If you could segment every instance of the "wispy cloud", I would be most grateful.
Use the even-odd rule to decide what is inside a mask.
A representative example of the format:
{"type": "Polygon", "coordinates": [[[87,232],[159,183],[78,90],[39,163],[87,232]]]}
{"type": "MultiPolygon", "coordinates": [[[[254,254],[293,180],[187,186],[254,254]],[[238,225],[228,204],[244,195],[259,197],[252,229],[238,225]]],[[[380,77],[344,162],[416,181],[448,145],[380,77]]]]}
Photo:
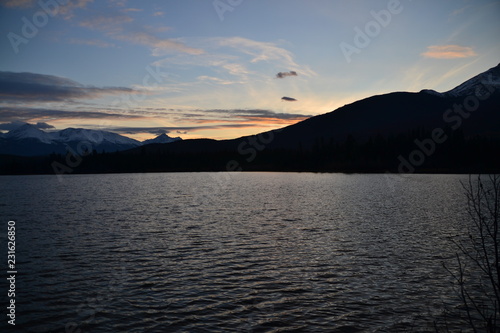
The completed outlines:
{"type": "MultiPolygon", "coordinates": [[[[61,15],[66,20],[70,19],[74,17],[74,11],[78,9],[85,9],[89,3],[91,3],[95,0],[68,0],[67,3],[62,4],[62,5],[55,1],[54,2],[57,6],[57,15],[61,15]]],[[[29,0],[5,0],[0,3],[4,6],[11,8],[32,8],[37,6],[41,2],[45,2],[47,1],[29,0]]]]}
{"type": "Polygon", "coordinates": [[[169,26],[158,25],[152,26],[154,25],[145,25],[142,27],[146,30],[145,31],[152,34],[157,33],[162,33],[173,30],[173,28],[169,26]]]}
{"type": "Polygon", "coordinates": [[[161,67],[187,68],[192,67],[202,67],[209,68],[218,73],[230,74],[230,75],[238,77],[239,82],[247,81],[247,77],[250,71],[245,65],[245,64],[238,56],[230,54],[217,53],[211,50],[202,54],[196,55],[183,54],[181,55],[167,57],[153,63],[153,65],[161,67]]]}
{"type": "Polygon", "coordinates": [[[114,37],[120,40],[130,42],[136,44],[148,46],[153,49],[153,55],[161,55],[167,53],[178,52],[197,55],[205,52],[202,49],[190,47],[176,40],[168,39],[162,39],[155,36],[149,33],[145,32],[136,32],[127,34],[115,35],[114,37]]]}
{"type": "Polygon", "coordinates": [[[128,0],[108,0],[111,5],[112,3],[112,6],[119,7],[125,7],[127,4],[128,0]]]}
{"type": "Polygon", "coordinates": [[[70,1],[65,5],[63,5],[58,8],[58,14],[62,15],[66,20],[70,19],[74,17],[74,11],[77,9],[84,9],[86,8],[88,4],[92,3],[94,0],[72,0],[74,1],[70,1]]]}
{"type": "Polygon", "coordinates": [[[421,54],[422,56],[427,58],[444,59],[465,58],[477,56],[476,52],[470,47],[466,47],[457,45],[435,45],[433,46],[428,46],[427,51],[421,54]]]}
{"type": "Polygon", "coordinates": [[[101,47],[102,48],[116,47],[116,45],[115,44],[96,39],[84,39],[70,38],[69,41],[72,44],[84,45],[101,47]]]}
{"type": "Polygon", "coordinates": [[[142,12],[143,10],[144,9],[136,8],[126,8],[121,10],[123,11],[121,12],[142,12]]]}
{"type": "Polygon", "coordinates": [[[288,50],[281,48],[270,42],[262,42],[240,37],[231,37],[227,38],[221,37],[223,38],[213,38],[222,46],[228,46],[237,49],[254,57],[251,62],[267,61],[272,60],[283,60],[291,64],[296,65],[293,59],[293,55],[288,50]]]}
{"type": "Polygon", "coordinates": [[[294,102],[298,100],[296,99],[291,97],[287,97],[285,96],[280,99],[283,101],[294,102]]]}
{"type": "Polygon", "coordinates": [[[86,28],[103,32],[110,38],[117,40],[123,41],[138,45],[144,45],[150,47],[153,51],[153,55],[157,56],[173,52],[177,52],[196,55],[204,53],[202,49],[190,47],[178,40],[161,38],[158,37],[149,31],[164,32],[170,29],[163,26],[155,28],[150,26],[146,26],[144,31],[140,31],[127,29],[127,25],[135,20],[127,15],[116,15],[114,16],[97,16],[81,21],[79,25],[86,28]]]}
{"type": "Polygon", "coordinates": [[[225,80],[217,77],[207,76],[199,76],[196,78],[200,81],[205,82],[210,82],[223,85],[228,85],[238,83],[235,81],[225,80]]]}
{"type": "Polygon", "coordinates": [[[180,110],[164,108],[147,108],[127,110],[119,108],[101,108],[94,111],[63,110],[58,109],[14,106],[10,106],[0,107],[0,122],[10,122],[17,121],[30,122],[43,120],[44,121],[50,121],[64,119],[77,119],[81,120],[90,119],[118,119],[122,120],[133,119],[167,119],[174,120],[178,123],[200,124],[197,127],[209,124],[211,126],[220,125],[236,127],[237,124],[247,127],[251,125],[266,126],[279,124],[284,125],[291,124],[309,118],[309,115],[294,113],[285,113],[262,109],[210,109],[202,110],[198,109],[184,110],[180,110]]]}
{"type": "Polygon", "coordinates": [[[9,122],[22,121],[26,122],[33,121],[37,121],[41,119],[48,121],[59,119],[133,119],[144,118],[140,115],[118,113],[87,111],[74,111],[40,108],[12,107],[0,107],[0,122],[9,122]]]}
{"type": "MultiPolygon", "coordinates": [[[[9,131],[17,128],[28,123],[21,121],[11,121],[13,122],[4,123],[0,123],[0,130],[4,130],[9,131]]],[[[40,129],[48,129],[55,128],[55,127],[44,122],[38,122],[35,124],[31,124],[34,126],[40,129]]]]}
{"type": "Polygon", "coordinates": [[[462,83],[475,73],[470,71],[472,66],[482,59],[480,57],[476,57],[466,60],[468,61],[450,62],[446,67],[440,62],[434,62],[430,63],[424,59],[420,59],[417,63],[404,69],[404,81],[408,83],[404,88],[405,90],[414,91],[419,91],[423,89],[432,89],[440,92],[444,92],[462,83]]]}
{"type": "Polygon", "coordinates": [[[187,109],[181,110],[161,108],[147,108],[143,110],[136,110],[130,111],[130,114],[142,115],[144,117],[169,118],[174,119],[178,122],[185,122],[201,124],[206,124],[210,123],[214,124],[227,123],[251,123],[263,125],[278,124],[289,124],[309,118],[311,115],[292,113],[277,112],[272,110],[260,109],[187,109]]]}
{"type": "Polygon", "coordinates": [[[167,127],[110,127],[104,128],[102,127],[99,129],[109,131],[116,133],[123,134],[134,134],[145,133],[158,135],[163,133],[167,134],[173,131],[177,130],[177,128],[167,127]]]}
{"type": "Polygon", "coordinates": [[[276,61],[285,67],[295,70],[293,71],[299,70],[306,76],[314,76],[317,74],[307,66],[300,66],[295,62],[292,52],[280,47],[276,44],[271,42],[265,42],[257,41],[241,37],[218,37],[212,39],[213,42],[218,44],[219,46],[232,48],[249,55],[252,56],[251,63],[256,63],[262,61],[276,61]]]}
{"type": "Polygon", "coordinates": [[[230,117],[234,117],[241,118],[254,121],[255,120],[279,120],[294,121],[298,121],[306,119],[310,117],[310,115],[299,114],[293,113],[281,113],[270,110],[258,109],[230,109],[226,110],[222,109],[213,109],[211,110],[204,110],[203,113],[213,113],[221,115],[229,115],[230,117]]]}
{"type": "Polygon", "coordinates": [[[128,94],[144,93],[144,92],[124,87],[103,87],[85,86],[72,80],[66,78],[50,75],[37,74],[33,73],[0,72],[0,99],[3,102],[10,101],[33,102],[54,102],[69,101],[73,99],[92,98],[97,98],[105,95],[128,94]]]}
{"type": "Polygon", "coordinates": [[[213,124],[215,125],[201,126],[187,126],[165,127],[109,127],[105,128],[101,127],[100,129],[117,133],[124,134],[134,134],[147,133],[156,135],[166,133],[166,134],[173,133],[182,134],[186,134],[189,132],[193,132],[206,130],[223,129],[235,129],[255,127],[261,126],[256,124],[213,124]]]}
{"type": "MultiPolygon", "coordinates": [[[[180,65],[217,68],[222,70],[228,74],[235,76],[239,76],[241,80],[247,80],[249,74],[258,74],[249,69],[255,63],[266,62],[282,68],[288,68],[292,71],[286,73],[290,76],[300,71],[302,76],[310,77],[318,75],[307,65],[300,65],[295,62],[293,54],[289,51],[271,42],[262,42],[240,37],[213,37],[211,38],[194,38],[190,39],[193,45],[197,45],[201,49],[206,51],[198,54],[190,53],[194,56],[188,56],[180,55],[176,57],[171,57],[160,60],[154,64],[164,66],[180,65]]],[[[186,39],[178,39],[177,42],[184,42],[186,39]]],[[[261,75],[261,78],[266,78],[269,74],[261,75]]],[[[160,51],[153,55],[162,55],[160,51]]]]}
{"type": "Polygon", "coordinates": [[[80,21],[79,26],[87,28],[91,30],[97,30],[105,33],[110,36],[123,32],[124,28],[123,25],[134,21],[134,19],[127,15],[115,15],[113,16],[96,16],[80,21]]]}
{"type": "Polygon", "coordinates": [[[2,0],[2,5],[6,7],[13,8],[29,8],[34,6],[36,2],[36,0],[4,0],[3,2],[2,0]]]}
{"type": "Polygon", "coordinates": [[[466,5],[466,6],[459,8],[455,10],[450,13],[450,17],[453,17],[458,16],[462,14],[468,9],[472,7],[472,5],[466,5]]]}
{"type": "MultiPolygon", "coordinates": [[[[269,73],[261,70],[266,67],[289,68],[291,71],[278,73],[276,77],[283,78],[289,76],[298,76],[298,71],[304,79],[317,75],[309,66],[296,64],[292,53],[274,43],[256,41],[240,37],[214,37],[212,38],[188,38],[190,44],[206,51],[201,54],[179,54],[175,56],[169,56],[155,62],[154,65],[162,67],[171,68],[176,71],[196,67],[200,67],[211,70],[213,74],[200,76],[197,82],[191,82],[192,87],[202,82],[215,84],[227,85],[231,83],[250,84],[246,89],[253,89],[250,85],[257,86],[263,83],[269,84],[269,73]]],[[[187,39],[179,39],[181,43],[187,39]]]]}

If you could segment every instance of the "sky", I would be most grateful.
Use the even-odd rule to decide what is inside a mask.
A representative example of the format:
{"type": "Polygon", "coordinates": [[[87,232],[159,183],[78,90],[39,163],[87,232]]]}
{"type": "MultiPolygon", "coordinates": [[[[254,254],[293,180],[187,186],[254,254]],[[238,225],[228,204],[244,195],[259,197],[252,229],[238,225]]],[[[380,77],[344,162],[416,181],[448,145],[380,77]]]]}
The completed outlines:
{"type": "Polygon", "coordinates": [[[0,130],[6,131],[21,122],[33,123],[46,131],[74,127],[107,130],[141,140],[154,137],[161,133],[185,139],[198,138],[229,139],[283,127],[370,96],[397,91],[417,92],[425,88],[443,92],[500,63],[500,1],[482,0],[170,0],[157,1],[112,0],[0,0],[0,130]]]}

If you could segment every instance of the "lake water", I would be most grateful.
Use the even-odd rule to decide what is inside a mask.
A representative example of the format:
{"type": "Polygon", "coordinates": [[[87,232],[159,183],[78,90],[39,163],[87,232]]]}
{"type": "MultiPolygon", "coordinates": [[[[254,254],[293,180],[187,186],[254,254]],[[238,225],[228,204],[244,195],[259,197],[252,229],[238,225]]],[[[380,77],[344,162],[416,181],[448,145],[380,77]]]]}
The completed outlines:
{"type": "MultiPolygon", "coordinates": [[[[441,265],[457,251],[448,238],[462,233],[466,210],[466,199],[460,182],[469,180],[465,175],[365,175],[294,173],[160,173],[150,174],[73,175],[59,179],[55,176],[0,176],[1,254],[6,259],[7,220],[16,220],[16,254],[18,274],[16,280],[16,331],[37,332],[324,332],[433,332],[433,321],[442,316],[444,304],[453,307],[457,300],[448,274],[441,265]]],[[[3,332],[9,329],[4,309],[0,327],[3,332]]],[[[8,288],[3,278],[0,294],[5,295],[8,288]]]]}

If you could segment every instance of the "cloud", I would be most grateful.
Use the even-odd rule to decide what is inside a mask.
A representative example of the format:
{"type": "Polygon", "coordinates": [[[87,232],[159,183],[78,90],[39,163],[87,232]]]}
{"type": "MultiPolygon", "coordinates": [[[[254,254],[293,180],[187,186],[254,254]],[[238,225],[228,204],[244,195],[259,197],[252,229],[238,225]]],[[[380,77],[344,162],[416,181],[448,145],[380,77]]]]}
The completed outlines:
{"type": "Polygon", "coordinates": [[[227,38],[214,38],[221,46],[227,46],[241,51],[255,57],[250,61],[254,63],[261,61],[278,60],[282,60],[293,65],[296,65],[293,59],[292,53],[285,49],[281,48],[270,42],[262,42],[248,39],[241,37],[231,37],[227,38]]]}
{"type": "MultiPolygon", "coordinates": [[[[5,123],[0,123],[0,130],[6,130],[8,131],[13,130],[28,123],[21,121],[11,121],[13,122],[5,123]]],[[[42,122],[38,122],[35,124],[31,124],[34,126],[40,129],[46,129],[55,128],[55,127],[46,123],[42,122]]]]}
{"type": "Polygon", "coordinates": [[[208,40],[212,45],[216,45],[219,47],[229,47],[237,51],[252,56],[250,63],[255,63],[263,61],[268,62],[278,62],[281,66],[290,68],[295,70],[296,69],[301,68],[301,73],[305,76],[316,76],[317,74],[307,66],[300,66],[295,62],[293,53],[271,42],[263,42],[241,37],[215,37],[208,40]]]}
{"type": "Polygon", "coordinates": [[[168,26],[158,25],[152,26],[154,25],[146,25],[142,26],[145,30],[146,31],[150,33],[162,33],[173,30],[173,28],[168,26]]]}
{"type": "Polygon", "coordinates": [[[202,126],[191,126],[169,127],[117,127],[101,128],[99,129],[117,133],[126,134],[132,134],[147,133],[156,135],[166,133],[166,134],[174,132],[180,134],[186,134],[189,132],[204,130],[220,129],[225,128],[241,128],[256,127],[260,125],[254,124],[216,124],[218,125],[202,126]]]}
{"type": "Polygon", "coordinates": [[[59,110],[39,108],[13,107],[0,107],[0,122],[11,122],[22,121],[26,122],[31,121],[37,121],[41,119],[49,120],[49,121],[57,119],[108,119],[113,118],[118,119],[134,119],[143,118],[143,115],[117,113],[109,112],[87,111],[77,111],[59,110]]]}
{"type": "Polygon", "coordinates": [[[2,2],[3,6],[13,8],[28,8],[33,7],[36,2],[36,0],[6,0],[2,2]]]}
{"type": "Polygon", "coordinates": [[[281,98],[282,101],[288,101],[292,102],[297,101],[297,99],[289,97],[285,97],[287,96],[281,98]]]}
{"type": "Polygon", "coordinates": [[[84,45],[102,47],[100,48],[116,47],[116,45],[111,43],[96,39],[80,39],[72,38],[68,41],[72,44],[84,45]]]}
{"type": "Polygon", "coordinates": [[[145,32],[137,32],[131,33],[112,36],[119,40],[125,41],[136,44],[141,45],[150,46],[153,50],[153,55],[157,56],[172,52],[173,51],[190,54],[197,55],[205,53],[202,49],[190,47],[178,41],[170,39],[162,39],[155,36],[149,33],[145,32]]]}
{"type": "Polygon", "coordinates": [[[288,71],[290,72],[280,72],[276,74],[276,78],[281,78],[279,79],[284,78],[290,76],[298,76],[297,72],[293,71],[288,71]]]}
{"type": "MultiPolygon", "coordinates": [[[[213,43],[217,43],[219,46],[230,47],[253,57],[250,62],[255,63],[262,61],[270,62],[272,61],[276,61],[285,67],[296,69],[300,67],[295,61],[292,53],[286,49],[282,48],[271,42],[262,42],[240,37],[218,37],[210,39],[213,43]]],[[[307,66],[302,66],[301,72],[306,76],[315,76],[317,74],[307,66]]]]}
{"type": "Polygon", "coordinates": [[[46,129],[55,128],[55,127],[44,122],[38,122],[34,125],[38,128],[41,129],[46,129]]]}
{"type": "MultiPolygon", "coordinates": [[[[209,68],[213,73],[209,77],[219,77],[219,84],[238,83],[248,83],[259,86],[261,82],[269,83],[269,72],[261,72],[261,66],[256,63],[263,62],[268,63],[269,67],[288,68],[289,72],[282,73],[284,78],[287,74],[292,77],[300,71],[302,77],[310,77],[318,75],[306,65],[300,65],[295,62],[293,54],[289,51],[271,42],[261,42],[240,37],[194,37],[178,39],[181,43],[188,40],[190,45],[206,51],[202,54],[179,54],[175,56],[169,56],[153,63],[157,66],[171,68],[175,70],[188,68],[192,66],[209,68]],[[237,78],[228,78],[229,75],[237,78]]],[[[203,82],[216,83],[216,80],[209,80],[207,75],[202,75],[203,82]]],[[[191,83],[191,85],[197,85],[202,79],[191,83]]],[[[161,52],[152,54],[158,56],[161,52]]]]}
{"type": "Polygon", "coordinates": [[[198,76],[197,78],[199,81],[210,82],[223,85],[228,85],[233,84],[238,82],[226,80],[215,77],[209,76],[198,76]]]}
{"type": "Polygon", "coordinates": [[[437,45],[433,46],[428,46],[427,51],[421,54],[423,56],[427,58],[443,59],[466,58],[470,57],[477,56],[474,50],[470,47],[465,47],[457,45],[437,45]]]}
{"type": "Polygon", "coordinates": [[[132,17],[125,15],[115,15],[113,16],[96,16],[79,22],[79,26],[87,28],[91,30],[97,30],[105,33],[109,36],[120,33],[124,31],[123,25],[135,21],[132,17]]]}
{"type": "MultiPolygon", "coordinates": [[[[237,56],[228,54],[216,54],[209,52],[199,55],[177,54],[179,55],[164,58],[153,63],[154,66],[163,67],[186,68],[190,66],[211,68],[211,69],[218,74],[222,72],[237,77],[236,80],[227,78],[227,75],[221,77],[219,83],[223,84],[223,82],[243,83],[248,81],[248,75],[252,73],[244,64],[235,62],[239,60],[237,56]]],[[[216,80],[210,80],[209,77],[215,77],[213,76],[202,75],[197,77],[198,82],[191,82],[190,85],[202,82],[211,82],[215,83],[216,80]]]]}
{"type": "MultiPolygon", "coordinates": [[[[293,113],[279,113],[274,111],[261,109],[230,109],[226,110],[222,109],[213,109],[211,110],[204,110],[203,113],[210,113],[225,114],[234,117],[242,118],[250,120],[303,120],[310,117],[310,115],[299,114],[293,113]]],[[[290,99],[290,96],[285,98],[290,99]]]]}
{"type": "MultiPolygon", "coordinates": [[[[53,2],[57,5],[57,15],[61,15],[65,19],[70,19],[74,16],[73,12],[77,9],[85,9],[89,3],[91,3],[95,0],[68,0],[66,4],[61,5],[56,1],[53,2]]],[[[1,2],[3,6],[11,8],[32,8],[38,5],[42,2],[48,2],[50,1],[27,0],[5,0],[1,2]]],[[[38,7],[41,9],[43,7],[38,7]]]]}
{"type": "Polygon", "coordinates": [[[165,133],[166,134],[170,133],[173,129],[169,127],[111,127],[107,128],[100,128],[103,130],[109,131],[122,134],[133,134],[144,133],[155,134],[157,135],[165,133]]]}
{"type": "Polygon", "coordinates": [[[85,86],[69,79],[55,76],[31,73],[0,72],[0,100],[4,101],[39,102],[56,102],[87,98],[97,98],[106,95],[129,94],[144,93],[130,88],[120,87],[101,87],[85,86]]]}
{"type": "Polygon", "coordinates": [[[110,4],[116,7],[125,7],[127,4],[128,0],[108,0],[110,4]]]}
{"type": "Polygon", "coordinates": [[[8,131],[13,130],[25,124],[26,124],[26,122],[18,121],[11,121],[13,122],[5,123],[0,123],[0,130],[6,130],[8,131]]]}
{"type": "Polygon", "coordinates": [[[124,12],[142,12],[143,10],[144,9],[136,8],[126,8],[121,10],[124,12]]]}
{"type": "Polygon", "coordinates": [[[209,110],[190,110],[178,111],[172,114],[172,118],[179,122],[187,122],[202,125],[212,125],[210,126],[225,124],[228,126],[232,126],[235,124],[239,124],[245,127],[250,126],[265,126],[288,125],[304,120],[312,116],[310,115],[292,113],[281,113],[269,110],[253,109],[248,110],[240,109],[211,109],[209,110]]]}
{"type": "Polygon", "coordinates": [[[451,17],[460,15],[464,13],[465,11],[471,7],[473,6],[471,5],[466,5],[466,6],[459,8],[451,12],[450,15],[451,17]]]}
{"type": "Polygon", "coordinates": [[[31,122],[43,120],[50,121],[64,119],[113,119],[128,120],[151,118],[174,119],[180,122],[187,122],[199,124],[214,124],[228,126],[233,126],[237,123],[246,127],[250,125],[254,125],[289,124],[309,118],[311,115],[292,113],[281,113],[270,110],[258,109],[228,109],[188,110],[179,110],[163,108],[148,108],[133,110],[109,109],[110,110],[90,111],[64,110],[41,108],[37,108],[11,106],[7,107],[0,107],[0,122],[14,122],[18,121],[31,122]]]}
{"type": "Polygon", "coordinates": [[[58,14],[63,15],[66,20],[70,19],[74,16],[73,13],[76,9],[85,9],[88,4],[93,2],[95,0],[72,0],[74,1],[69,1],[67,4],[59,6],[58,10],[58,14]]]}
{"type": "Polygon", "coordinates": [[[157,56],[173,52],[177,52],[195,55],[203,54],[205,52],[202,49],[190,47],[179,41],[180,40],[158,38],[147,29],[162,32],[171,29],[163,26],[162,27],[156,28],[146,25],[144,31],[130,31],[126,29],[126,25],[134,21],[133,18],[127,15],[116,15],[114,16],[97,16],[80,22],[79,25],[86,28],[103,32],[110,38],[138,45],[144,45],[153,49],[153,55],[157,56]]]}

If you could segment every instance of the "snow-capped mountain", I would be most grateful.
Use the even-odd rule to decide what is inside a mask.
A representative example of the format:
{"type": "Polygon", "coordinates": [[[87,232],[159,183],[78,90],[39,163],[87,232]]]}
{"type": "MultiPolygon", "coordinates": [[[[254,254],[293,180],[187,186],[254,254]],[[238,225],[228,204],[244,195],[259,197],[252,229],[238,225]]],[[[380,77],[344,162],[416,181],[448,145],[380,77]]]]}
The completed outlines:
{"type": "Polygon", "coordinates": [[[41,130],[35,126],[26,123],[26,124],[20,126],[10,131],[6,134],[4,136],[5,139],[17,140],[30,139],[34,139],[46,144],[51,144],[53,140],[52,141],[51,135],[41,130]]]}
{"type": "Polygon", "coordinates": [[[0,154],[7,154],[25,156],[45,155],[53,153],[65,154],[69,147],[75,151],[92,149],[97,152],[112,152],[125,150],[151,143],[168,143],[180,140],[182,138],[170,138],[167,134],[162,134],[154,139],[146,140],[142,142],[114,133],[106,131],[77,128],[68,128],[60,131],[46,132],[33,125],[25,123],[7,133],[0,136],[0,154]]]}
{"type": "Polygon", "coordinates": [[[498,92],[500,89],[500,64],[488,70],[487,71],[477,75],[449,91],[443,93],[444,96],[449,97],[458,97],[475,96],[479,97],[484,96],[488,96],[494,91],[498,92]]]}
{"type": "Polygon", "coordinates": [[[142,142],[142,144],[165,143],[169,143],[177,141],[182,140],[180,137],[176,137],[172,138],[165,134],[160,134],[160,135],[153,139],[149,139],[142,142]]]}
{"type": "Polygon", "coordinates": [[[93,144],[100,144],[104,142],[107,142],[115,144],[132,145],[138,146],[142,144],[139,141],[110,132],[98,130],[94,130],[78,128],[68,128],[60,131],[54,132],[49,134],[53,140],[60,142],[85,141],[89,142],[93,144]]]}

